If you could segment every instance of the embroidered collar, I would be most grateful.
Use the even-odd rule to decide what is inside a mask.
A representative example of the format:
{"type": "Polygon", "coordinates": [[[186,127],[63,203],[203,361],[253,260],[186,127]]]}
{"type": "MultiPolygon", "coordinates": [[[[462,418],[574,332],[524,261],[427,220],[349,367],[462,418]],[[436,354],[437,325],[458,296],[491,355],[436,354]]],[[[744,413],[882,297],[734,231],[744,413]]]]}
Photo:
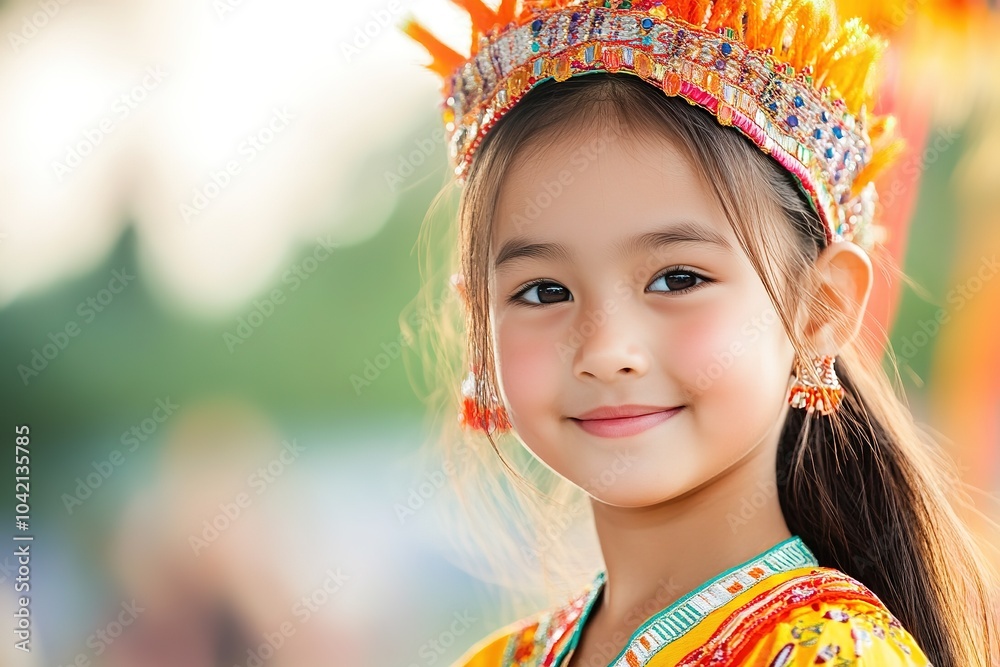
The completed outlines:
{"type": "MultiPolygon", "coordinates": [[[[646,664],[655,653],[688,632],[715,610],[725,605],[742,592],[770,576],[797,568],[820,565],[815,556],[797,535],[775,545],[766,551],[719,574],[649,618],[632,634],[625,646],[609,665],[613,667],[633,667],[646,664]]],[[[606,569],[597,573],[587,592],[572,605],[580,611],[571,637],[550,665],[560,666],[571,651],[575,649],[583,628],[606,581],[606,569]]]]}

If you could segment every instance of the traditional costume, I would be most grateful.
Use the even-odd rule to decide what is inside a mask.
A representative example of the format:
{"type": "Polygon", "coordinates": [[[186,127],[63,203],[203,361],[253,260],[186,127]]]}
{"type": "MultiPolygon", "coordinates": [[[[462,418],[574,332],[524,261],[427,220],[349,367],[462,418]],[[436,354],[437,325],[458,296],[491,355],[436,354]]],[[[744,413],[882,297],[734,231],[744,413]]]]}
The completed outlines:
{"type": "MultiPolygon", "coordinates": [[[[819,0],[513,0],[502,0],[494,10],[479,0],[453,0],[470,12],[473,26],[471,54],[465,57],[439,41],[428,29],[411,20],[404,30],[428,49],[434,59],[429,68],[444,77],[444,121],[455,174],[462,181],[479,145],[492,126],[538,83],[601,71],[629,73],[712,113],[720,123],[743,133],[793,175],[823,223],[827,242],[847,240],[870,249],[876,240],[874,178],[899,148],[891,139],[891,117],[871,117],[875,62],[887,44],[857,19],[839,23],[831,3],[819,0]]],[[[796,536],[715,577],[646,620],[608,664],[614,667],[665,667],[669,665],[832,665],[928,666],[928,658],[880,600],[860,582],[835,569],[820,566],[810,549],[796,536]]],[[[588,588],[564,605],[503,627],[468,650],[456,667],[562,667],[569,660],[606,579],[601,570],[588,588]]],[[[831,381],[830,387],[805,386],[796,399],[804,407],[826,413],[836,408],[839,387],[831,381]]],[[[492,415],[473,406],[471,423],[493,426],[492,415]]]]}
{"type": "MultiPolygon", "coordinates": [[[[645,620],[634,632],[617,656],[608,656],[609,667],[693,667],[749,665],[769,667],[800,665],[907,667],[928,667],[929,661],[914,640],[876,596],[861,583],[838,570],[819,566],[815,556],[797,535],[715,577],[645,620]]],[[[470,648],[454,667],[558,667],[567,664],[594,605],[598,602],[605,582],[605,570],[601,570],[586,589],[558,609],[548,610],[503,627],[470,648]]]]}

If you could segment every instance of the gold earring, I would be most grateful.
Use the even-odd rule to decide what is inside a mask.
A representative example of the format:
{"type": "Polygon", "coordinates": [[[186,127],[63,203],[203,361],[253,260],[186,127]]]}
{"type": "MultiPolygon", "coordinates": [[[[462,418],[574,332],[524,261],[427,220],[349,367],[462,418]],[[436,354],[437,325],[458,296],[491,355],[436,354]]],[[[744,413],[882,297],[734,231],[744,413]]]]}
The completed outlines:
{"type": "Polygon", "coordinates": [[[818,410],[822,415],[827,416],[837,411],[844,397],[844,390],[839,381],[834,368],[835,356],[824,355],[810,359],[813,367],[820,380],[820,384],[815,384],[806,373],[806,368],[797,356],[795,363],[795,372],[796,378],[788,397],[789,404],[793,407],[806,409],[810,414],[818,410]]]}

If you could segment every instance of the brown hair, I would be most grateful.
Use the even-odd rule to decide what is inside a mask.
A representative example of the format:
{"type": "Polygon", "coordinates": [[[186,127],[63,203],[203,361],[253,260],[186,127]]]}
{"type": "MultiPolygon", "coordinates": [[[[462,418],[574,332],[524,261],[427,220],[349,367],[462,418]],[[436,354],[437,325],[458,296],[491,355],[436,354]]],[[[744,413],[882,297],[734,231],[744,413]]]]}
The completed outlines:
{"type": "MultiPolygon", "coordinates": [[[[735,129],[722,127],[711,114],[628,74],[591,73],[561,82],[547,81],[537,86],[496,124],[480,146],[461,193],[457,245],[451,247],[449,273],[454,270],[456,248],[468,296],[467,308],[448,317],[435,306],[430,340],[439,390],[431,397],[449,418],[436,445],[443,445],[460,507],[467,516],[465,541],[482,544],[481,553],[499,569],[505,564],[529,570],[537,563],[518,560],[517,544],[545,544],[534,552],[545,566],[561,569],[573,553],[560,544],[571,536],[566,517],[552,540],[553,506],[579,514],[584,493],[524,456],[524,448],[504,437],[487,436],[493,451],[484,447],[483,437],[457,431],[454,422],[458,383],[469,364],[482,370],[481,402],[499,394],[490,321],[489,239],[505,173],[526,151],[574,132],[585,132],[602,124],[622,132],[662,134],[683,152],[716,195],[741,244],[761,278],[799,356],[812,357],[794,316],[804,307],[817,317],[835,318],[840,314],[816,297],[815,260],[827,242],[819,218],[786,170],[735,129]],[[464,348],[466,359],[453,358],[455,347],[464,348]],[[775,211],[787,222],[775,225],[775,211]]],[[[880,367],[881,351],[868,349],[861,336],[839,352],[837,370],[847,394],[840,410],[831,418],[809,416],[802,410],[790,410],[781,435],[776,463],[779,499],[788,527],[812,549],[822,565],[838,568],[868,586],[911,633],[936,667],[995,664],[998,659],[996,616],[998,610],[993,571],[955,507],[970,508],[952,462],[917,425],[880,367]]]]}

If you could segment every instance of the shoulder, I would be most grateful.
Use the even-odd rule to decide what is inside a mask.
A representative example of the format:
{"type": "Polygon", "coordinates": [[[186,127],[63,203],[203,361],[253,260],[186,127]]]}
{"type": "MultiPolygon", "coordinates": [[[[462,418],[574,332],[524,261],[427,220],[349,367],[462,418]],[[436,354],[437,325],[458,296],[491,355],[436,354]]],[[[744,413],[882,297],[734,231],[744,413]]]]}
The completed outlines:
{"type": "Polygon", "coordinates": [[[499,667],[513,663],[515,658],[519,661],[525,653],[532,652],[536,644],[537,635],[541,632],[540,625],[546,614],[539,613],[508,624],[498,629],[481,639],[469,648],[451,667],[499,667]]]}
{"type": "Polygon", "coordinates": [[[540,611],[497,629],[470,647],[451,667],[515,667],[540,664],[543,658],[556,654],[565,644],[588,603],[593,600],[603,574],[599,574],[591,583],[560,606],[540,611]]]}
{"type": "Polygon", "coordinates": [[[889,667],[931,667],[931,663],[911,635],[875,595],[860,583],[842,572],[829,568],[816,568],[815,573],[820,576],[807,580],[806,587],[812,586],[812,592],[802,605],[791,607],[753,648],[751,663],[771,667],[823,664],[844,667],[884,666],[889,667]]]}

